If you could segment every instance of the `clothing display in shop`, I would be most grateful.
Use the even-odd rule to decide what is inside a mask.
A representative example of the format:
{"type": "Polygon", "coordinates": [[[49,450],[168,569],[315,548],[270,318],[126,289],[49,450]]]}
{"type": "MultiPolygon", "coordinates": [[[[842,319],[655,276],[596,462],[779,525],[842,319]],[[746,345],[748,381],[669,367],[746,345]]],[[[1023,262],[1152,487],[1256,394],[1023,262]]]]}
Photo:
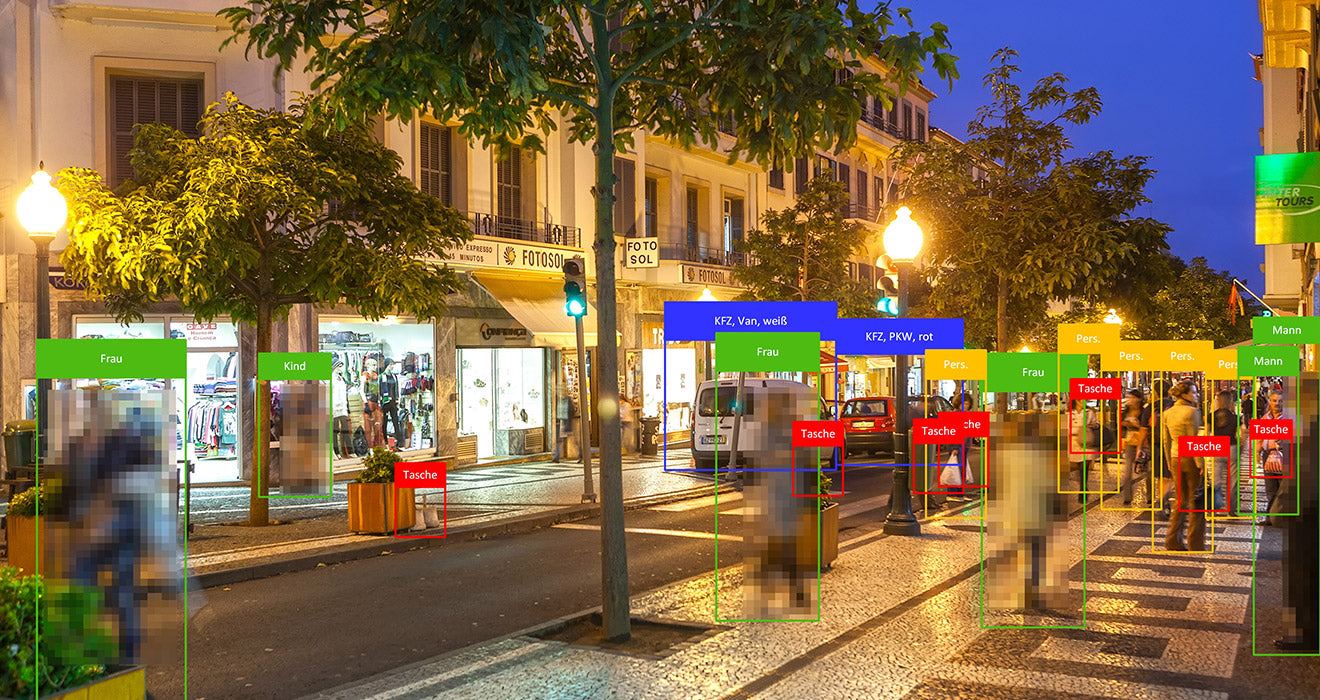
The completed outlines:
{"type": "Polygon", "coordinates": [[[387,353],[388,343],[382,340],[374,343],[373,347],[334,349],[335,344],[357,344],[361,341],[346,340],[339,343],[337,334],[328,334],[336,342],[326,349],[332,352],[332,444],[336,458],[363,456],[377,445],[403,451],[432,447],[431,414],[434,409],[432,396],[433,378],[429,375],[432,365],[430,353],[387,353]]]}
{"type": "Polygon", "coordinates": [[[231,458],[236,456],[238,429],[238,416],[235,397],[210,396],[200,398],[189,406],[187,419],[189,435],[198,456],[204,458],[218,457],[231,458]]]}

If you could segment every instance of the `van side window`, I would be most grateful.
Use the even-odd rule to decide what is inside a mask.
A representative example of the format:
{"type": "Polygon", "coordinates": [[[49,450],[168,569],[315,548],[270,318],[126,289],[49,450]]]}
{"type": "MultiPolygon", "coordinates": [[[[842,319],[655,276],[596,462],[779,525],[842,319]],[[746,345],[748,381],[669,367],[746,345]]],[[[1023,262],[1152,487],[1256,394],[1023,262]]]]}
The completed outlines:
{"type": "MultiPolygon", "coordinates": [[[[698,401],[698,415],[702,417],[709,417],[716,416],[725,417],[734,415],[731,406],[738,390],[733,386],[719,387],[716,392],[708,389],[702,391],[698,401]],[[716,406],[716,399],[718,393],[718,414],[716,406]]],[[[749,387],[744,387],[743,398],[744,407],[743,416],[755,414],[755,401],[754,394],[749,387]]]]}

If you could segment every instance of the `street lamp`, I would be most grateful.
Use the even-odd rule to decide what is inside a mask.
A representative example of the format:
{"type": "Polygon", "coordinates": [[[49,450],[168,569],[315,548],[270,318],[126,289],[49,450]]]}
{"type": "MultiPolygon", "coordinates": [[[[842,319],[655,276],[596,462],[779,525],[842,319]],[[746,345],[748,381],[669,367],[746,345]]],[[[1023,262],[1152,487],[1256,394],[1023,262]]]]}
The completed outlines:
{"type": "MultiPolygon", "coordinates": [[[[703,380],[708,380],[712,379],[711,356],[711,341],[702,341],[703,355],[703,380]]],[[[698,301],[718,301],[709,288],[704,288],[701,294],[698,298],[698,301]]]]}
{"type": "MultiPolygon", "coordinates": [[[[17,202],[17,213],[20,223],[27,231],[36,248],[36,339],[50,339],[49,258],[50,246],[59,231],[67,221],[68,209],[65,199],[51,184],[51,177],[44,169],[44,161],[31,178],[31,183],[19,196],[17,202]]],[[[37,398],[38,408],[36,438],[39,457],[46,430],[47,395],[50,383],[49,379],[37,378],[37,398]]]]}
{"type": "Polygon", "coordinates": [[[1103,320],[1105,323],[1110,324],[1118,325],[1123,323],[1123,320],[1119,317],[1114,308],[1110,308],[1103,320]]]}
{"type": "MultiPolygon", "coordinates": [[[[909,442],[908,419],[908,361],[906,355],[895,355],[896,391],[896,418],[893,438],[895,461],[889,511],[883,529],[886,534],[903,535],[920,535],[920,525],[912,511],[909,481],[911,474],[912,452],[909,442]]],[[[897,211],[894,220],[887,225],[883,233],[883,245],[897,270],[897,318],[907,313],[907,281],[913,261],[920,253],[924,238],[922,229],[911,217],[911,210],[903,205],[897,211]]]]}

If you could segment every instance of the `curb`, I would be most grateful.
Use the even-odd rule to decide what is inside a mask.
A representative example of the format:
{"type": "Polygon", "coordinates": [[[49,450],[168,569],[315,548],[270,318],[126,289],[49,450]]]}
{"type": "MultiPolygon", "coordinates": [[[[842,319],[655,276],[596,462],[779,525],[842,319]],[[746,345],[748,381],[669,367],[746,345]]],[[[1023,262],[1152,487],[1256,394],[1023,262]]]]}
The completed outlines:
{"type": "MultiPolygon", "coordinates": [[[[192,577],[200,588],[204,589],[313,569],[324,566],[437,546],[444,542],[480,540],[495,536],[521,534],[563,523],[584,520],[600,515],[601,505],[596,503],[569,507],[546,512],[454,528],[444,538],[410,539],[381,538],[379,542],[367,542],[318,553],[293,556],[289,558],[258,564],[197,574],[192,577]]],[[[709,495],[713,485],[722,493],[734,490],[734,484],[712,484],[683,490],[639,497],[625,501],[624,510],[634,510],[709,495]]]]}

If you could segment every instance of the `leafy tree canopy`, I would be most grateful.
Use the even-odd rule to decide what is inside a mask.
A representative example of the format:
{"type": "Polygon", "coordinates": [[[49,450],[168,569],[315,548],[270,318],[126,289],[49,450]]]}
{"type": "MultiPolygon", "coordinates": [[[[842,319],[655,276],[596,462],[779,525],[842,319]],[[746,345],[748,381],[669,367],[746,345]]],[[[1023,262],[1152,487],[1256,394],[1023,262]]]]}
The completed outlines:
{"type": "Polygon", "coordinates": [[[1001,48],[992,58],[996,64],[983,79],[993,98],[969,124],[967,142],[936,139],[924,144],[906,144],[898,158],[910,175],[903,186],[905,200],[931,232],[929,259],[933,288],[930,303],[943,314],[965,317],[970,338],[992,338],[1000,351],[1007,351],[1043,318],[1049,301],[1071,299],[1110,304],[1116,288],[1140,289],[1142,279],[1157,273],[1169,226],[1152,219],[1129,216],[1135,208],[1148,201],[1143,190],[1153,173],[1142,156],[1119,157],[1106,150],[1068,159],[1072,148],[1065,126],[1084,124],[1102,109],[1099,94],[1093,87],[1070,91],[1065,77],[1057,73],[1041,79],[1028,92],[1014,82],[1016,51],[1001,48]],[[969,301],[995,298],[996,306],[969,301]]]}
{"type": "Polygon", "coordinates": [[[1191,340],[1211,340],[1219,348],[1251,339],[1251,318],[1262,314],[1264,307],[1248,294],[1241,295],[1243,313],[1236,314],[1236,320],[1230,320],[1228,311],[1234,278],[1227,272],[1211,268],[1204,257],[1195,257],[1185,263],[1179,260],[1173,280],[1154,295],[1152,312],[1133,319],[1132,328],[1133,337],[1143,339],[1191,340]]]}
{"type": "Polygon", "coordinates": [[[432,262],[469,235],[468,223],[460,214],[419,191],[400,171],[400,156],[374,141],[362,122],[331,133],[308,125],[303,104],[289,113],[249,108],[229,93],[223,103],[210,106],[201,121],[201,137],[191,138],[164,124],[142,124],[129,157],[137,175],[116,193],[108,189],[96,171],[70,168],[62,173],[59,186],[71,204],[70,243],[61,257],[67,274],[85,284],[90,295],[103,297],[121,320],[135,318],[144,305],[172,296],[202,319],[226,313],[237,321],[257,322],[262,315],[287,309],[294,303],[346,303],[372,319],[402,311],[429,319],[443,313],[445,295],[458,287],[454,272],[432,262]]]}
{"type": "Polygon", "coordinates": [[[860,223],[846,220],[843,215],[849,197],[842,183],[821,177],[811,180],[792,207],[779,210],[767,210],[762,216],[763,229],[750,231],[741,250],[750,256],[734,266],[734,277],[748,288],[741,298],[751,300],[837,301],[840,317],[875,317],[876,290],[848,276],[848,259],[862,249],[870,233],[860,223]]]}

